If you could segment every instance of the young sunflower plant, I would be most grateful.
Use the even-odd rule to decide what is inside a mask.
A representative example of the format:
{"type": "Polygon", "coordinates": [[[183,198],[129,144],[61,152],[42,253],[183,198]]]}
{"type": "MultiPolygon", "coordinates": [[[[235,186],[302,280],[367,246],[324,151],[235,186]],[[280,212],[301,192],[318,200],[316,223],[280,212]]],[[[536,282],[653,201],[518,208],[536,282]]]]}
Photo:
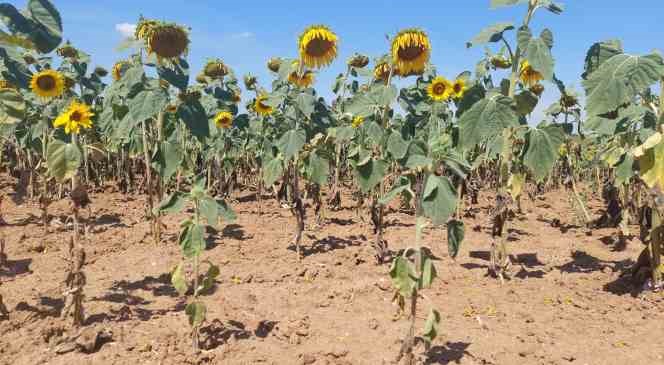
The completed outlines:
{"type": "MultiPolygon", "coordinates": [[[[478,63],[476,74],[478,81],[474,87],[469,89],[465,98],[461,100],[458,111],[459,145],[466,154],[474,159],[475,175],[496,176],[496,202],[491,214],[492,225],[491,272],[502,280],[510,275],[510,262],[506,245],[507,221],[513,213],[513,204],[518,202],[528,177],[532,177],[535,182],[541,182],[549,175],[558,156],[558,151],[565,138],[565,128],[554,121],[543,121],[534,128],[529,126],[529,118],[540,100],[540,96],[544,90],[541,81],[545,80],[560,84],[554,73],[554,60],[551,53],[554,42],[553,32],[544,28],[537,37],[531,28],[531,22],[537,10],[544,9],[556,14],[562,13],[562,6],[554,1],[528,0],[526,14],[516,33],[516,39],[511,43],[506,34],[516,28],[512,23],[499,23],[482,30],[474,39],[467,43],[468,47],[498,42],[502,47],[496,55],[489,54],[478,63]],[[499,83],[494,83],[494,77],[503,77],[499,83]],[[497,171],[490,168],[495,160],[497,171]]],[[[512,5],[512,2],[492,0],[492,7],[512,5]]]]}

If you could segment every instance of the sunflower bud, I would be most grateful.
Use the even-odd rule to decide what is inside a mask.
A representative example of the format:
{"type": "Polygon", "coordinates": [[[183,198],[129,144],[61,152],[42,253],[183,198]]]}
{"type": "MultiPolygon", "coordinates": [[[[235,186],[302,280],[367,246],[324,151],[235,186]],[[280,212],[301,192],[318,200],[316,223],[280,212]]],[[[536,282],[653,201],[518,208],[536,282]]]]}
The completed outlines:
{"type": "Polygon", "coordinates": [[[530,87],[529,90],[538,96],[540,97],[544,90],[544,86],[538,83],[539,84],[535,84],[530,87]]]}
{"type": "Polygon", "coordinates": [[[29,65],[36,63],[38,61],[31,55],[26,53],[26,54],[23,55],[23,60],[29,65]]]}
{"type": "Polygon", "coordinates": [[[571,95],[563,95],[560,100],[561,104],[567,108],[573,107],[574,106],[578,104],[577,98],[571,95]]]}
{"type": "Polygon", "coordinates": [[[68,40],[65,44],[57,49],[56,52],[60,57],[65,58],[73,59],[77,59],[79,55],[78,50],[71,45],[69,41],[68,40]]]}
{"type": "Polygon", "coordinates": [[[257,81],[256,77],[250,74],[248,74],[244,76],[244,83],[247,90],[255,90],[257,81]]]}
{"type": "Polygon", "coordinates": [[[68,89],[70,89],[74,87],[75,85],[75,80],[69,77],[65,76],[64,79],[65,88],[68,89]]]}
{"type": "Polygon", "coordinates": [[[224,77],[224,76],[228,74],[228,69],[226,65],[220,59],[216,59],[208,62],[205,66],[203,72],[204,75],[213,79],[220,79],[224,77]]]}
{"type": "Polygon", "coordinates": [[[108,75],[108,70],[105,69],[105,68],[98,66],[97,68],[96,66],[93,72],[99,77],[104,77],[108,75]]]}
{"type": "Polygon", "coordinates": [[[268,59],[267,67],[270,71],[275,72],[275,73],[279,71],[282,61],[280,58],[274,57],[269,60],[268,59]]]}
{"type": "Polygon", "coordinates": [[[369,62],[369,58],[367,56],[356,53],[348,60],[347,64],[351,66],[357,68],[363,68],[367,66],[369,62]]]}
{"type": "Polygon", "coordinates": [[[497,69],[507,69],[511,67],[512,65],[510,61],[501,56],[493,56],[490,60],[491,64],[497,69]]]}
{"type": "Polygon", "coordinates": [[[192,91],[188,91],[178,93],[178,99],[184,102],[199,100],[201,96],[201,95],[200,91],[196,90],[192,91]]]}

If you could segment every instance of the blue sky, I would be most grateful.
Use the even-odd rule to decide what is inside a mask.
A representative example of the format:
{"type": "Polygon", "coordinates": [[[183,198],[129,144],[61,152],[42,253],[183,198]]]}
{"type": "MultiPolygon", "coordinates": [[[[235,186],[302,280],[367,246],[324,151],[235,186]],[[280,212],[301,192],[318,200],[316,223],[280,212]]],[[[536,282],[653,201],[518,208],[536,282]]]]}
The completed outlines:
{"type": "MultiPolygon", "coordinates": [[[[139,15],[180,23],[190,27],[192,41],[189,57],[193,75],[199,71],[206,58],[219,57],[232,67],[238,76],[251,72],[258,76],[263,85],[268,85],[271,79],[264,62],[272,56],[295,57],[297,37],[307,25],[321,23],[329,25],[340,37],[340,56],[331,67],[322,71],[315,86],[324,95],[328,94],[334,77],[344,70],[346,58],[357,50],[372,57],[387,52],[389,45],[385,36],[406,27],[421,27],[429,33],[432,44],[432,60],[441,74],[452,77],[465,70],[474,70],[475,64],[483,53],[482,47],[467,49],[464,43],[471,39],[484,27],[498,22],[509,21],[520,24],[526,6],[490,9],[488,0],[464,0],[371,1],[367,0],[306,1],[286,0],[277,1],[169,0],[106,0],[88,1],[52,0],[62,13],[65,38],[93,56],[93,63],[108,67],[125,55],[114,50],[124,37],[121,33],[137,21],[139,15]]],[[[559,78],[580,90],[579,80],[586,51],[593,42],[614,38],[621,38],[627,53],[644,53],[664,48],[664,30],[661,22],[664,15],[664,0],[569,0],[561,1],[566,7],[562,15],[554,15],[542,9],[538,12],[531,26],[537,34],[546,27],[553,31],[555,39],[553,53],[559,78]]],[[[24,7],[22,1],[14,4],[24,7]]]]}

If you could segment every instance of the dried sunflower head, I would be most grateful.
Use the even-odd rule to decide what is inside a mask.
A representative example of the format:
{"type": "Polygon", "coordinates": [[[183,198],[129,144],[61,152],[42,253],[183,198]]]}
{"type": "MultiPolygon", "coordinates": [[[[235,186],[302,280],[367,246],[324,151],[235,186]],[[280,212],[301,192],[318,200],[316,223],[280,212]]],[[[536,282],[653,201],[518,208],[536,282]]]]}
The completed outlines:
{"type": "Polygon", "coordinates": [[[245,86],[247,90],[255,90],[257,82],[257,81],[256,77],[250,74],[246,74],[243,79],[245,86]]]}
{"type": "Polygon", "coordinates": [[[189,36],[187,30],[180,25],[160,22],[151,27],[146,37],[146,46],[149,54],[155,54],[159,60],[163,59],[170,60],[176,60],[187,52],[189,43],[189,36]]]}
{"type": "Polygon", "coordinates": [[[104,77],[108,75],[108,70],[105,69],[105,68],[98,66],[94,69],[93,73],[97,75],[99,77],[104,77]]]}
{"type": "Polygon", "coordinates": [[[277,57],[272,57],[274,58],[270,58],[267,63],[267,67],[270,71],[275,72],[275,73],[279,71],[282,61],[282,59],[277,57]]]}
{"type": "Polygon", "coordinates": [[[71,45],[71,44],[68,40],[67,42],[56,50],[56,52],[60,57],[72,59],[76,59],[79,57],[79,53],[77,49],[71,45]]]}
{"type": "Polygon", "coordinates": [[[216,60],[211,60],[207,62],[202,73],[206,76],[213,79],[220,79],[227,75],[229,71],[227,67],[223,62],[223,61],[219,59],[214,59],[216,60]]]}
{"type": "Polygon", "coordinates": [[[363,68],[367,66],[369,62],[369,58],[367,56],[360,54],[356,53],[351,57],[350,57],[347,63],[351,66],[357,68],[363,68]]]}

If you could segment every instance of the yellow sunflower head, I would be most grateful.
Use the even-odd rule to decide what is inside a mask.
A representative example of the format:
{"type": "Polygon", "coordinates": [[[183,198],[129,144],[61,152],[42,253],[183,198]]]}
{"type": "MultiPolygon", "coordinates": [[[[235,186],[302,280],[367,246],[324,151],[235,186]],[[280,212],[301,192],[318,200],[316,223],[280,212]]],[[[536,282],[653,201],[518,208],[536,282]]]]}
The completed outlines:
{"type": "Polygon", "coordinates": [[[281,59],[277,57],[272,57],[274,58],[270,58],[267,63],[267,68],[271,71],[276,73],[279,71],[282,61],[281,59]]]}
{"type": "Polygon", "coordinates": [[[363,123],[364,122],[364,118],[361,116],[355,116],[353,119],[351,124],[352,128],[356,128],[360,127],[363,123]]]}
{"type": "Polygon", "coordinates": [[[65,84],[64,76],[59,72],[51,69],[47,69],[33,75],[31,79],[30,86],[34,93],[43,98],[50,98],[60,96],[64,92],[65,84]]]}
{"type": "Polygon", "coordinates": [[[94,115],[88,105],[74,101],[73,101],[66,110],[61,113],[55,120],[53,124],[55,128],[58,128],[64,126],[66,134],[79,133],[81,127],[88,129],[92,127],[92,122],[91,117],[94,115]]]}
{"type": "Polygon", "coordinates": [[[152,29],[160,23],[156,20],[148,19],[144,18],[141,16],[136,26],[134,36],[136,40],[147,40],[147,39],[151,33],[152,29]]]}
{"type": "Polygon", "coordinates": [[[273,109],[273,108],[265,103],[267,99],[267,95],[263,94],[257,97],[254,103],[254,110],[260,115],[268,115],[272,113],[273,109]]]}
{"type": "Polygon", "coordinates": [[[149,54],[155,54],[158,59],[175,60],[186,53],[189,45],[189,36],[186,29],[176,24],[164,23],[160,22],[151,27],[146,37],[147,45],[147,50],[149,54]]]}
{"type": "Polygon", "coordinates": [[[123,77],[125,73],[131,66],[130,62],[124,61],[119,61],[114,64],[112,71],[112,76],[114,81],[118,81],[123,77]]]}
{"type": "MultiPolygon", "coordinates": [[[[374,68],[374,73],[373,71],[374,79],[378,81],[382,81],[386,83],[388,80],[391,68],[390,64],[386,61],[382,61],[377,64],[374,68]]],[[[398,73],[396,69],[394,73],[398,73]]]]}
{"type": "Polygon", "coordinates": [[[369,62],[369,58],[366,56],[361,54],[355,53],[347,62],[348,65],[353,67],[356,68],[363,68],[367,66],[369,62]]]}
{"type": "Polygon", "coordinates": [[[65,58],[74,59],[78,58],[79,54],[77,49],[71,45],[71,44],[68,40],[67,42],[56,50],[56,52],[60,57],[65,58]]]}
{"type": "Polygon", "coordinates": [[[327,27],[322,25],[314,25],[307,28],[299,37],[299,48],[300,58],[306,67],[313,68],[320,68],[328,65],[337,57],[337,48],[338,36],[327,27]]]}
{"type": "Polygon", "coordinates": [[[461,77],[462,78],[457,78],[452,84],[451,90],[451,94],[455,99],[459,99],[462,98],[465,92],[468,88],[467,82],[465,78],[461,77]]]}
{"type": "Polygon", "coordinates": [[[233,116],[230,112],[226,111],[221,111],[215,116],[214,121],[215,123],[218,128],[229,129],[232,125],[233,120],[233,116]]]}
{"type": "Polygon", "coordinates": [[[439,76],[432,80],[432,81],[427,88],[427,93],[432,100],[437,101],[445,101],[449,99],[453,92],[453,83],[443,77],[439,76]]]}
{"type": "Polygon", "coordinates": [[[0,90],[7,89],[15,89],[15,86],[6,80],[2,79],[1,81],[0,79],[0,90]]]}
{"type": "Polygon", "coordinates": [[[312,85],[314,81],[314,73],[309,70],[305,70],[300,73],[299,61],[295,60],[297,61],[293,61],[292,66],[293,71],[289,74],[288,79],[290,83],[302,88],[306,88],[312,85]]]}
{"type": "Polygon", "coordinates": [[[400,72],[400,75],[418,75],[423,73],[426,65],[430,58],[431,48],[430,42],[428,37],[424,31],[416,29],[407,29],[398,33],[392,41],[391,49],[391,53],[394,64],[400,72]]]}
{"type": "Polygon", "coordinates": [[[229,71],[226,65],[219,59],[208,61],[204,68],[203,73],[204,75],[213,79],[220,79],[227,75],[229,71]]]}
{"type": "Polygon", "coordinates": [[[521,63],[520,74],[520,79],[525,86],[530,87],[536,84],[543,79],[543,75],[532,67],[526,59],[521,63]]]}

